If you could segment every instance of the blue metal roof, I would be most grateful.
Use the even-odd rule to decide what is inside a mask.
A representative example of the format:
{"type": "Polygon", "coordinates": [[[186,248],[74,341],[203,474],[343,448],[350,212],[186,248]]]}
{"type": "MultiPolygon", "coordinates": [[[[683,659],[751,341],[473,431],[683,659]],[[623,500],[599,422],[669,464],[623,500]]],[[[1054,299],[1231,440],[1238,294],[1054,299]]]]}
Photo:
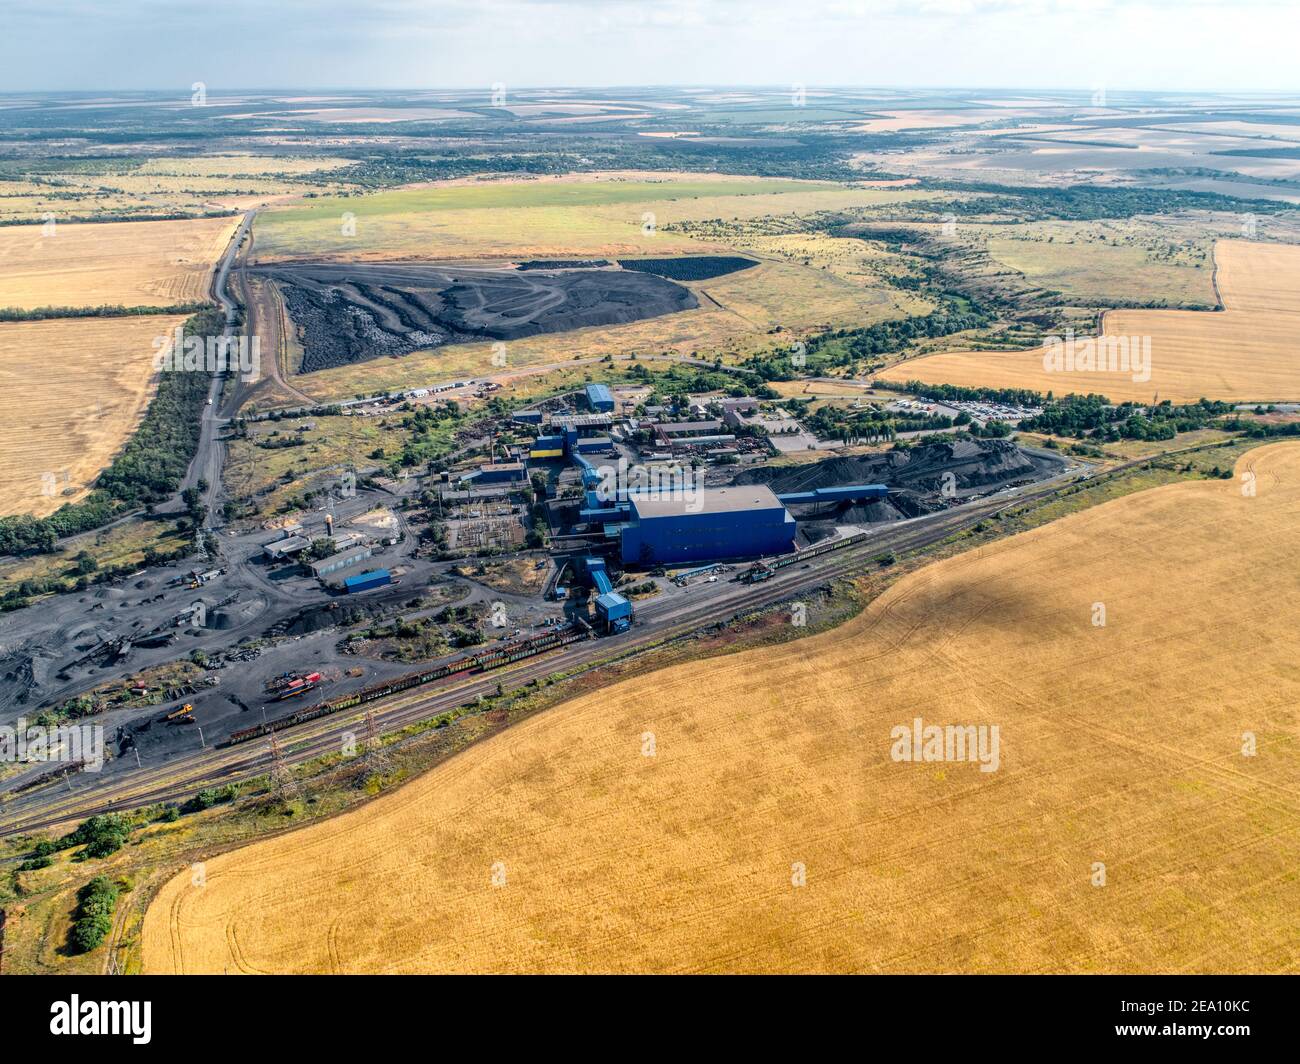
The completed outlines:
{"type": "Polygon", "coordinates": [[[597,608],[612,620],[631,615],[631,608],[629,601],[621,594],[610,592],[598,596],[596,600],[597,608]]]}
{"type": "Polygon", "coordinates": [[[383,582],[391,579],[391,573],[386,569],[378,569],[350,576],[344,579],[344,585],[349,588],[378,581],[383,582]]]}
{"type": "Polygon", "coordinates": [[[881,484],[873,484],[817,488],[807,492],[788,493],[776,496],[782,504],[794,504],[874,498],[882,498],[888,496],[888,486],[881,484]]]}

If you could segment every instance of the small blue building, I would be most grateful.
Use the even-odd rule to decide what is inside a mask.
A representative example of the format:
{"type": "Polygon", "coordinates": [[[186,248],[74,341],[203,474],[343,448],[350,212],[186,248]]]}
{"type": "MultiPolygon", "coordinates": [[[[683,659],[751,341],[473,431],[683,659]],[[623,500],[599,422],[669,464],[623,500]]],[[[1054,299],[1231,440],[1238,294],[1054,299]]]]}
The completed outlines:
{"type": "Polygon", "coordinates": [[[612,412],[615,407],[614,400],[609,388],[603,384],[594,383],[586,386],[585,392],[588,406],[592,411],[601,413],[612,412]]]}
{"type": "Polygon", "coordinates": [[[393,583],[388,569],[379,569],[350,576],[343,581],[344,591],[348,594],[354,594],[393,583]]]}
{"type": "Polygon", "coordinates": [[[622,595],[615,592],[608,592],[597,596],[595,602],[598,621],[601,627],[607,632],[613,633],[627,630],[631,626],[632,610],[631,603],[622,595]]]}

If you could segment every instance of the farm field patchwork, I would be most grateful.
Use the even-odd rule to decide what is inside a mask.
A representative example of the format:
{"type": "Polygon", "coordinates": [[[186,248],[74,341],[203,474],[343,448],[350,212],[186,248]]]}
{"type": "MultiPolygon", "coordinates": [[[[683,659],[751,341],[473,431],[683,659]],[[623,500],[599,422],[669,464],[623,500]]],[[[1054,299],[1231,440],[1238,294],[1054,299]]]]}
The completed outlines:
{"type": "Polygon", "coordinates": [[[239,220],[235,217],[220,217],[174,221],[77,224],[57,224],[48,236],[44,226],[11,226],[0,228],[0,307],[31,309],[40,307],[149,306],[168,306],[206,300],[212,269],[226,248],[239,220]]]}
{"type": "Polygon", "coordinates": [[[184,316],[154,315],[143,317],[80,319],[0,324],[0,483],[0,516],[19,513],[48,514],[63,504],[81,498],[133,432],[148,405],[154,382],[155,338],[167,335],[185,320],[184,316]]]}
{"type": "Polygon", "coordinates": [[[1300,399],[1300,361],[1295,340],[1300,331],[1300,246],[1232,240],[1216,243],[1217,282],[1225,310],[1221,312],[1170,310],[1119,310],[1106,313],[1103,326],[1105,337],[1150,338],[1150,380],[1135,380],[1136,373],[1119,370],[1044,369],[1044,348],[1010,352],[945,352],[902,362],[878,374],[884,381],[1035,389],[1042,392],[1104,394],[1113,401],[1167,399],[1192,402],[1201,396],[1221,400],[1258,401],[1300,399]]]}
{"type": "Polygon", "coordinates": [[[143,920],[143,965],[147,972],[509,971],[1228,972],[1297,970],[1300,842],[1300,680],[1288,636],[1300,621],[1300,572],[1292,563],[1300,488],[1300,445],[1279,444],[1247,452],[1232,479],[1181,483],[1125,497],[926,567],[900,580],[850,623],[802,641],[681,665],[579,698],[510,728],[372,803],[335,819],[207,860],[203,887],[185,870],[163,887],[143,920]],[[895,728],[924,724],[998,727],[997,771],[969,762],[899,761],[895,728]],[[1256,756],[1242,756],[1245,732],[1256,739],[1256,756]]]}

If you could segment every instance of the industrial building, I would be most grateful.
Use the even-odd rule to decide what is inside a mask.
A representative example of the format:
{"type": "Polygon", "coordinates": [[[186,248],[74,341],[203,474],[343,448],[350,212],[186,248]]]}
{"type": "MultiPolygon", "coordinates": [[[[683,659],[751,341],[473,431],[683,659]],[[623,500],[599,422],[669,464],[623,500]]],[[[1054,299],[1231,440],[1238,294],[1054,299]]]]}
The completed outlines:
{"type": "Polygon", "coordinates": [[[369,545],[361,544],[342,550],[322,559],[308,563],[308,569],[313,576],[320,579],[356,564],[370,557],[372,553],[372,549],[369,545]]]}
{"type": "Polygon", "coordinates": [[[729,487],[652,493],[629,493],[628,498],[629,518],[619,534],[623,564],[665,565],[730,558],[750,558],[784,553],[793,549],[797,524],[774,493],[765,485],[734,485],[729,487]]]}
{"type": "Polygon", "coordinates": [[[563,458],[565,453],[565,437],[561,435],[545,435],[537,437],[529,451],[529,458],[533,460],[542,460],[563,458]]]}
{"type": "Polygon", "coordinates": [[[622,595],[614,591],[606,569],[605,559],[599,557],[587,556],[580,560],[596,592],[595,603],[598,624],[606,632],[613,633],[627,630],[631,626],[632,616],[632,609],[630,601],[622,595]]]}
{"type": "Polygon", "coordinates": [[[386,586],[392,583],[391,572],[387,569],[378,569],[348,576],[343,580],[343,588],[346,594],[354,594],[379,587],[386,586]]]}
{"type": "Polygon", "coordinates": [[[482,465],[478,470],[463,479],[472,481],[475,486],[494,484],[508,484],[520,482],[526,479],[526,473],[524,465],[519,462],[502,462],[500,463],[482,465]]]}
{"type": "Polygon", "coordinates": [[[263,548],[264,555],[271,561],[278,561],[301,552],[311,546],[311,542],[309,538],[294,535],[266,544],[263,548]]]}
{"type": "Polygon", "coordinates": [[[609,388],[603,384],[594,383],[587,385],[585,391],[587,404],[593,412],[604,413],[612,412],[615,408],[615,402],[609,388]]]}
{"type": "Polygon", "coordinates": [[[580,453],[587,453],[597,451],[606,451],[612,448],[612,442],[608,436],[579,437],[575,443],[576,451],[580,453]]]}
{"type": "Polygon", "coordinates": [[[887,485],[874,484],[831,487],[824,487],[805,492],[787,493],[778,497],[781,502],[786,505],[813,504],[835,502],[877,500],[887,498],[889,491],[887,485]]]}
{"type": "Polygon", "coordinates": [[[665,445],[695,437],[708,437],[716,435],[722,429],[722,422],[715,419],[707,419],[682,422],[665,422],[654,426],[655,432],[661,442],[665,445]]]}

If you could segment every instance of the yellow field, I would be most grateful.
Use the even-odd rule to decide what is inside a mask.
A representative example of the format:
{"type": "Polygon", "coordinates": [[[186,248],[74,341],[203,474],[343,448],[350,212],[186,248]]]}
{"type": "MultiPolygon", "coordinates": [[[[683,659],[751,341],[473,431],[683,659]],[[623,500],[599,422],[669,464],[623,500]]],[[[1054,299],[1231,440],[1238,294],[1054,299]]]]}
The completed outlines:
{"type": "Polygon", "coordinates": [[[157,350],[151,342],[186,320],[180,316],[152,315],[147,317],[80,319],[0,324],[0,516],[21,513],[44,515],[85,495],[91,482],[121,448],[141,418],[151,396],[157,350]]]}
{"type": "Polygon", "coordinates": [[[1217,280],[1225,311],[1221,313],[1191,311],[1127,310],[1107,312],[1103,322],[1106,337],[1151,337],[1150,380],[1135,382],[1133,372],[1045,371],[1042,349],[1017,352],[948,352],[906,361],[878,374],[881,379],[898,382],[910,380],[966,386],[1019,387],[1060,394],[1096,392],[1115,401],[1165,399],[1187,402],[1202,397],[1224,400],[1257,401],[1300,399],[1300,246],[1231,240],[1216,244],[1217,280]]]}
{"type": "Polygon", "coordinates": [[[164,886],[143,920],[143,963],[147,972],[682,971],[1000,972],[1293,971],[1300,967],[1300,743],[1295,633],[1300,622],[1300,569],[1293,564],[1300,493],[1300,446],[1291,443],[1248,452],[1237,472],[1253,474],[1254,496],[1242,492],[1243,480],[1186,482],[1125,497],[920,570],[894,585],[853,622],[807,640],[679,666],[572,701],[502,732],[396,791],[341,817],[211,859],[200,887],[187,869],[164,886]],[[919,718],[933,725],[998,725],[1000,765],[895,761],[891,730],[919,718]],[[1242,755],[1245,732],[1255,736],[1256,756],[1242,755]]]}
{"type": "Polygon", "coordinates": [[[206,300],[212,268],[224,251],[239,221],[235,217],[158,222],[133,222],[90,224],[56,224],[52,235],[46,235],[43,225],[0,227],[0,307],[34,308],[44,306],[77,307],[119,304],[130,306],[163,306],[206,300]]]}

